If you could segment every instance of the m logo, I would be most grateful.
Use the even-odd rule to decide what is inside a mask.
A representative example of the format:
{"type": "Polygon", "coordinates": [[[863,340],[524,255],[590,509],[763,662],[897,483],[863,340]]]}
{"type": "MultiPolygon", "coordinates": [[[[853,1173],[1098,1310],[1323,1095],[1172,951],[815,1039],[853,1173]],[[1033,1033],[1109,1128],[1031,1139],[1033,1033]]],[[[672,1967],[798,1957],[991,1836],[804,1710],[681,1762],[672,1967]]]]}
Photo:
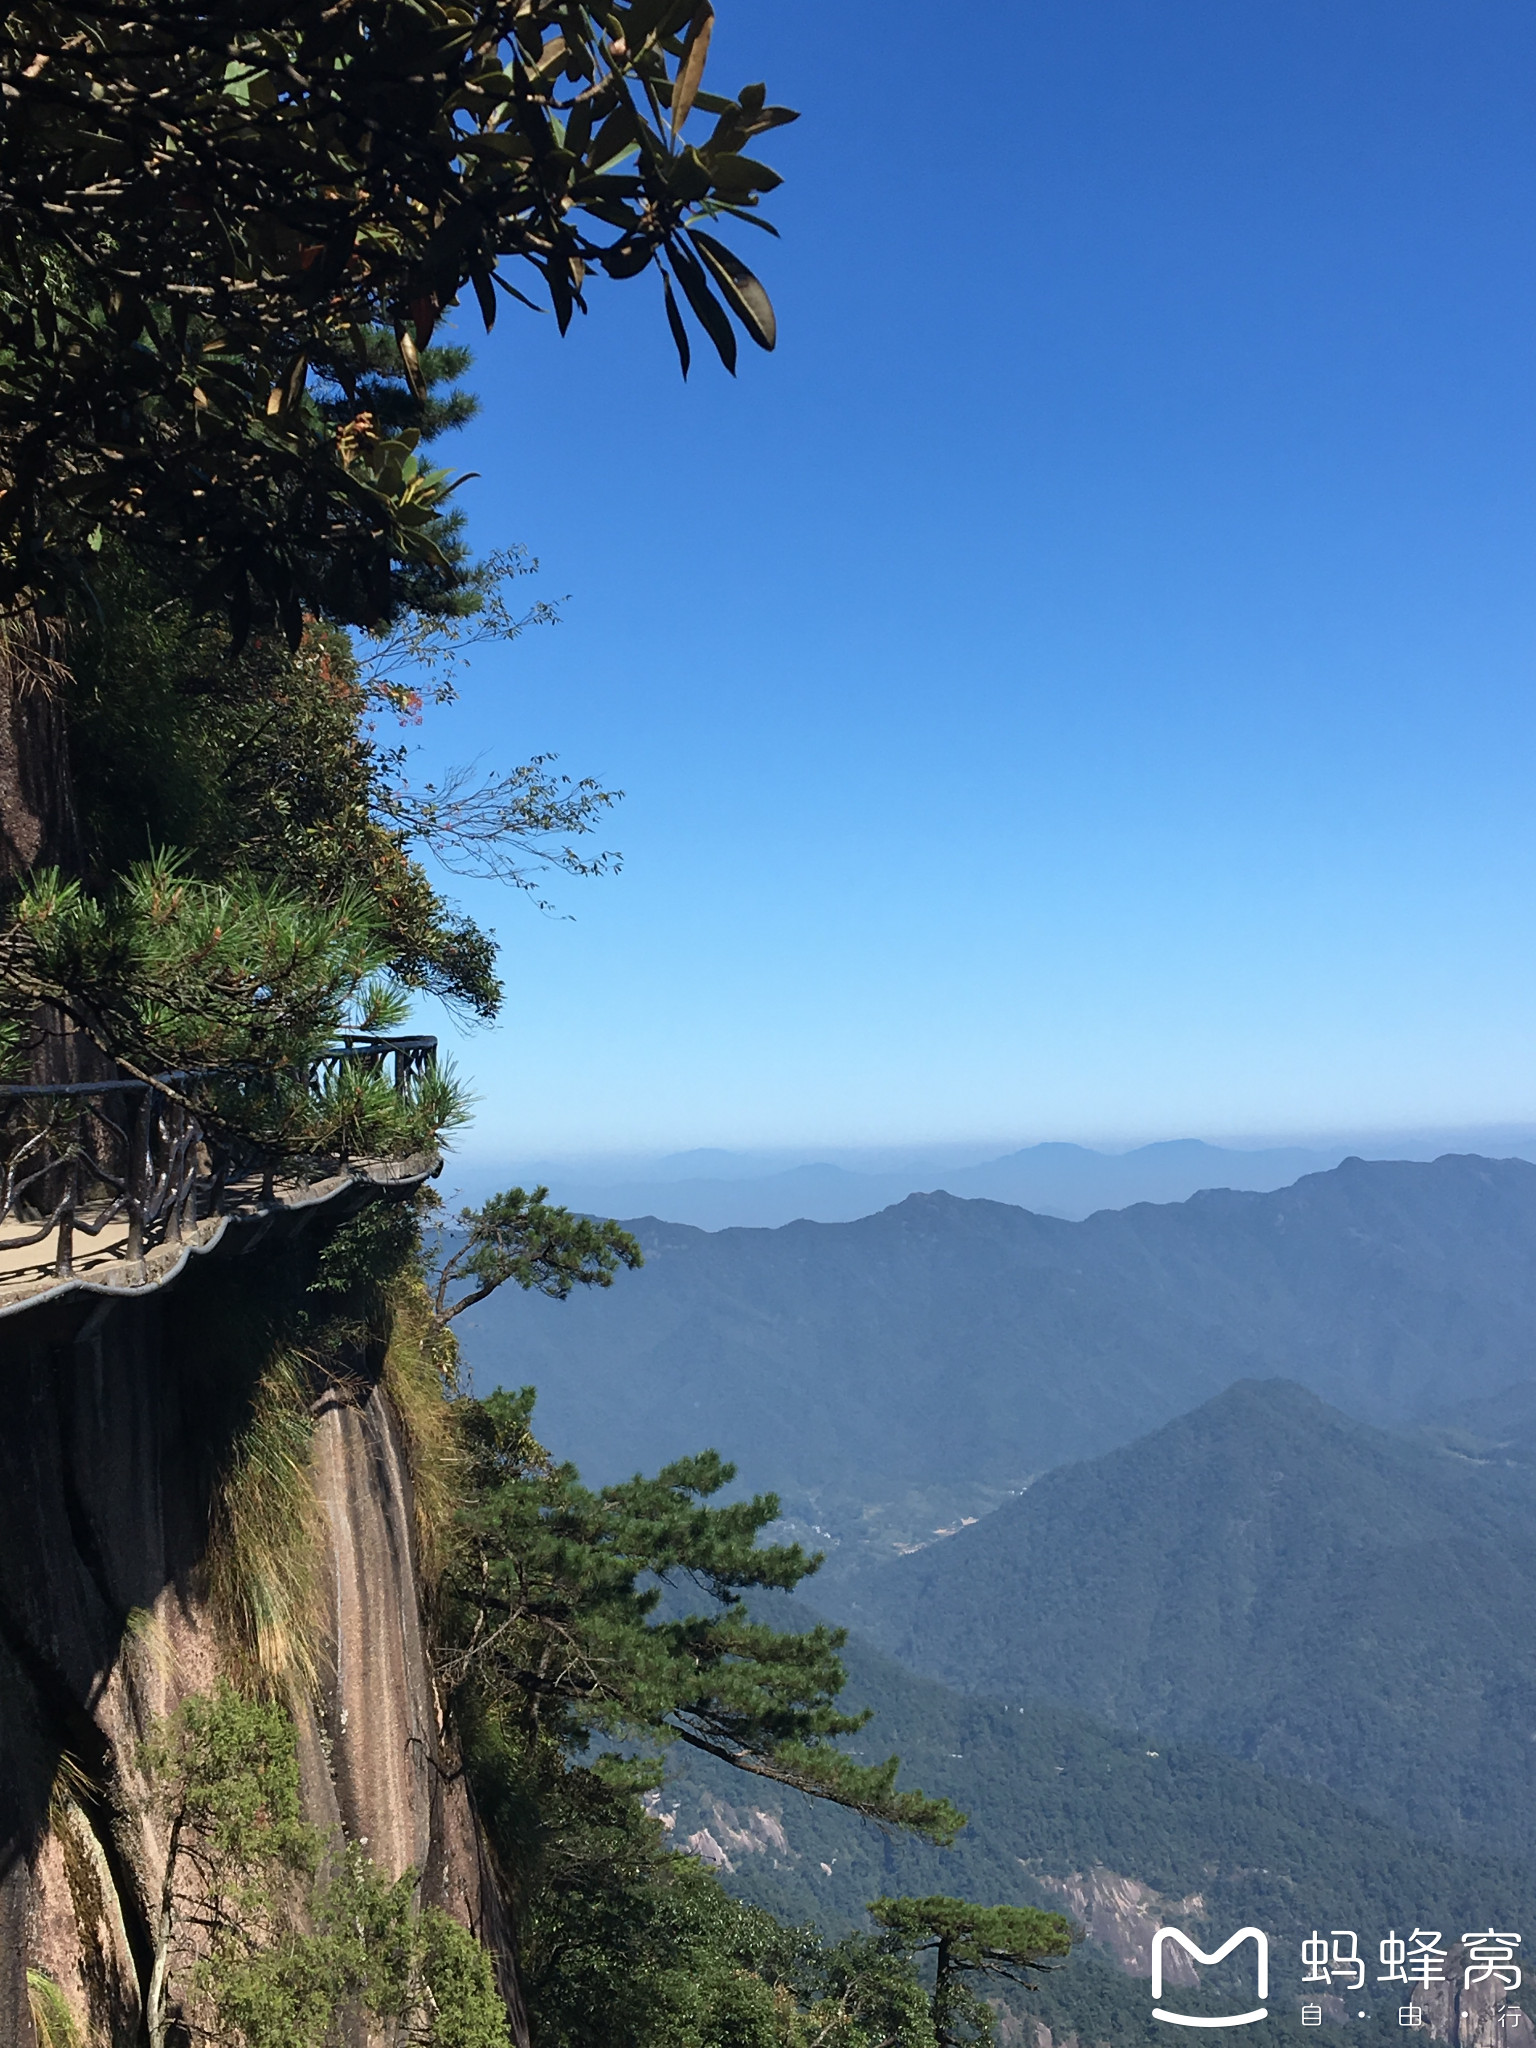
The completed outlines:
{"type": "Polygon", "coordinates": [[[1268,1943],[1266,1934],[1255,1927],[1244,1927],[1213,1952],[1207,1954],[1179,1929],[1159,1928],[1154,1936],[1152,1947],[1152,1994],[1154,2001],[1154,2018],[1177,2025],[1210,2028],[1232,2027],[1256,2022],[1267,2017],[1268,1977],[1268,1943]],[[1175,1942],[1196,1962],[1208,1966],[1218,1964],[1251,1936],[1257,1948],[1257,1994],[1260,2004],[1254,2009],[1236,2015],[1212,2017],[1181,2014],[1163,2009],[1160,2002],[1163,1995],[1163,1950],[1166,1943],[1175,1942]]]}

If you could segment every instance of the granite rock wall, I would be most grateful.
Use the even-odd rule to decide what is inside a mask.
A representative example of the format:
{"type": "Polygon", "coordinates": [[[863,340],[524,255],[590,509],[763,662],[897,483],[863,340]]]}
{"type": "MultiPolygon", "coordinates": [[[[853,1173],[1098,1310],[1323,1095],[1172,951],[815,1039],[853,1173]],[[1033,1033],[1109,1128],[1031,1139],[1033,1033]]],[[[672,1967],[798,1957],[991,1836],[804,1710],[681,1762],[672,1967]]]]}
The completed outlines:
{"type": "MultiPolygon", "coordinates": [[[[232,1661],[209,1604],[205,1567],[218,1476],[251,1409],[250,1348],[228,1340],[231,1298],[259,1282],[260,1257],[282,1255],[283,1219],[261,1232],[233,1232],[158,1292],[72,1290],[0,1319],[0,2045],[35,2048],[26,1972],[41,1971],[59,1988],[91,2048],[128,2048],[142,2039],[153,1918],[166,1856],[137,1760],[153,1723],[190,1694],[211,1690],[232,1661]]],[[[305,1817],[365,1845],[390,1876],[417,1869],[423,1898],[450,1911],[491,1947],[518,2041],[527,2041],[507,1930],[462,1781],[445,1761],[440,1718],[420,1615],[409,1466],[396,1419],[366,1355],[344,1379],[317,1394],[313,1453],[325,1612],[318,1696],[296,1704],[305,1817]]],[[[288,1235],[336,1226],[313,1212],[288,1224],[288,1235]]]]}

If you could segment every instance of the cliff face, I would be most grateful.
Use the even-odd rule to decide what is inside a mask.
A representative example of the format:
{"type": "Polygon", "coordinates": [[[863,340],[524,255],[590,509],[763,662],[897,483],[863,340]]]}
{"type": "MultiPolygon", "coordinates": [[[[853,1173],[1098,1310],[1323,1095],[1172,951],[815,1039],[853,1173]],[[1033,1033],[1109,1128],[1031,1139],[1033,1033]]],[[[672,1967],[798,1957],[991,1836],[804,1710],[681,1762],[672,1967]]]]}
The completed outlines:
{"type": "Polygon", "coordinates": [[[485,1856],[463,1781],[444,1761],[439,1710],[421,1622],[412,1530],[411,1481],[397,1422],[383,1389],[366,1385],[326,1396],[317,1415],[313,1470],[326,1532],[321,1564],[327,1611],[318,1712],[300,1717],[301,1759],[309,1819],[341,1825],[392,1878],[412,1867],[421,1873],[422,1902],[440,1906],[473,1932],[492,1953],[517,2042],[528,2038],[509,1925],[485,1856]]]}
{"type": "MultiPolygon", "coordinates": [[[[156,1719],[217,1684],[231,1660],[209,1602],[206,1563],[217,1482],[251,1407],[251,1362],[230,1336],[229,1299],[251,1285],[257,1268],[233,1237],[157,1294],[66,1295],[0,1319],[0,1862],[0,2043],[33,2048],[27,1970],[42,1971],[61,1990],[84,2040],[124,2048],[141,2040],[165,1852],[137,1756],[156,1719]]],[[[365,1356],[316,1403],[312,1460],[323,1606],[317,1696],[294,1701],[305,1818],[362,1844],[387,1876],[416,1868],[423,1901],[444,1907],[491,1948],[519,2042],[526,2038],[508,1940],[462,1781],[444,1763],[439,1714],[419,1611],[410,1474],[398,1424],[365,1356]]]]}

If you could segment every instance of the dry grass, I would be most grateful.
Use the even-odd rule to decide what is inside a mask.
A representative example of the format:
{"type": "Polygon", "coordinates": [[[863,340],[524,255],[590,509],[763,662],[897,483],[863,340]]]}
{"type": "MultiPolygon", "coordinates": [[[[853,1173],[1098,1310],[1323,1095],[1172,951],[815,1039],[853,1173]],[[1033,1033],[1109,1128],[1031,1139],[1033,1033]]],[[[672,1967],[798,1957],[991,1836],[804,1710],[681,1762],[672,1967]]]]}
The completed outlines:
{"type": "MultiPolygon", "coordinates": [[[[323,1510],[316,1493],[312,1468],[314,1389],[327,1375],[319,1361],[295,1348],[275,1353],[257,1383],[249,1420],[236,1440],[217,1494],[208,1559],[210,1597],[241,1681],[272,1697],[311,1694],[317,1683],[324,1629],[324,1599],[317,1566],[324,1553],[323,1510]]],[[[448,1562],[463,1491],[463,1466],[451,1396],[456,1386],[457,1347],[433,1315],[425,1286],[417,1275],[407,1273],[388,1285],[389,1334],[381,1380],[401,1429],[412,1481],[416,1542],[422,1585],[429,1602],[448,1562]]]]}
{"type": "Polygon", "coordinates": [[[257,1385],[250,1420],[238,1438],[217,1498],[208,1562],[211,1601],[248,1679],[265,1694],[310,1693],[316,1687],[324,1610],[316,1567],[323,1548],[322,1512],[314,1487],[311,1466],[313,1431],[309,1363],[296,1353],[282,1352],[270,1363],[257,1385]]]}
{"type": "Polygon", "coordinates": [[[400,1279],[391,1290],[391,1330],[383,1368],[383,1384],[402,1429],[412,1478],[418,1556],[423,1585],[429,1598],[450,1559],[458,1511],[463,1499],[463,1460],[450,1396],[457,1386],[457,1348],[451,1335],[434,1319],[425,1285],[415,1276],[400,1279]]]}

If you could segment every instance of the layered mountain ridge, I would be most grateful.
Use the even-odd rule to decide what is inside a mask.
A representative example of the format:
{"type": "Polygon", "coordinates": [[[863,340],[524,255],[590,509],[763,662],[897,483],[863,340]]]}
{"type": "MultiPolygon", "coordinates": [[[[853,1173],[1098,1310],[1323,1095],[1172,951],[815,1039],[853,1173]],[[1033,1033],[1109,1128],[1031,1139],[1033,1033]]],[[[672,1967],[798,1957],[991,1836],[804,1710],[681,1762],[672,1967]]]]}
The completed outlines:
{"type": "Polygon", "coordinates": [[[1021,1497],[953,1537],[863,1575],[845,1589],[839,1610],[905,1663],[963,1690],[1066,1703],[1148,1737],[1201,1742],[1295,1778],[1314,1779],[1393,1821],[1441,1836],[1519,1850],[1536,1829],[1536,1489],[1532,1468],[1381,1432],[1347,1418],[1292,1382],[1248,1381],[1126,1448],[1049,1473],[1021,1497]]]}
{"type": "Polygon", "coordinates": [[[599,1215],[649,1215],[714,1231],[732,1227],[777,1227],[796,1220],[848,1222],[897,1203],[915,1191],[940,1190],[965,1199],[991,1199],[1070,1220],[1139,1202],[1177,1203],[1210,1186],[1262,1191],[1289,1185],[1303,1174],[1328,1170],[1354,1152],[1368,1159],[1429,1160],[1448,1152],[1475,1152],[1499,1158],[1536,1156],[1536,1135],[1528,1126],[1390,1136],[1309,1146],[1237,1147],[1181,1137],[1108,1152],[1072,1142],[1044,1141],[991,1158],[953,1148],[845,1161],[704,1149],[643,1161],[461,1162],[457,1176],[474,1196],[511,1182],[548,1183],[567,1206],[599,1215]]]}
{"type": "MultiPolygon", "coordinates": [[[[885,1842],[853,1822],[688,1762],[662,1794],[675,1837],[722,1868],[731,1887],[793,1918],[851,1919],[879,1891],[938,1889],[1068,1906],[1094,1937],[1081,1962],[1033,1999],[1014,2039],[1037,2047],[1156,2039],[1144,1978],[1149,1928],[1266,1926],[1285,1954],[1286,2005],[1251,2038],[1291,2039],[1300,1991],[1297,1943],[1313,1926],[1477,1925],[1524,1925],[1531,1881],[1518,1865],[1536,1820],[1536,1520],[1536,1167],[1454,1154],[1429,1163],[1350,1161],[1268,1194],[1220,1190],[1070,1222],[943,1194],[915,1197],[857,1223],[718,1232],[642,1221],[648,1264],[599,1302],[500,1301],[466,1333],[478,1377],[540,1384],[540,1427],[595,1477],[711,1443],[740,1462],[743,1485],[781,1487],[794,1531],[830,1555],[809,1599],[854,1628],[851,1694],[875,1707],[868,1754],[901,1752],[911,1777],[972,1812],[974,1825],[949,1854],[885,1842]]],[[[1429,2014],[1431,2038],[1479,2048],[1501,2038],[1495,2013],[1451,2003],[1429,2014]]],[[[1372,2019],[1397,2038],[1397,2010],[1376,1999],[1372,2019]]]]}
{"type": "Polygon", "coordinates": [[[1536,1165],[1451,1154],[1431,1163],[1349,1161],[1270,1194],[1212,1190],[1175,1206],[1140,1205],[1071,1223],[991,1202],[924,1194],[857,1222],[709,1233],[647,1219],[635,1224],[648,1264],[600,1298],[556,1303],[505,1292],[463,1320],[466,1349],[481,1383],[538,1383],[542,1427],[592,1477],[613,1477],[710,1443],[738,1461],[743,1485],[776,1488],[810,1540],[843,1556],[890,1553],[992,1507],[1051,1467],[1128,1443],[1245,1378],[1287,1376],[1365,1422],[1401,1425],[1536,1376],[1536,1165]]]}

